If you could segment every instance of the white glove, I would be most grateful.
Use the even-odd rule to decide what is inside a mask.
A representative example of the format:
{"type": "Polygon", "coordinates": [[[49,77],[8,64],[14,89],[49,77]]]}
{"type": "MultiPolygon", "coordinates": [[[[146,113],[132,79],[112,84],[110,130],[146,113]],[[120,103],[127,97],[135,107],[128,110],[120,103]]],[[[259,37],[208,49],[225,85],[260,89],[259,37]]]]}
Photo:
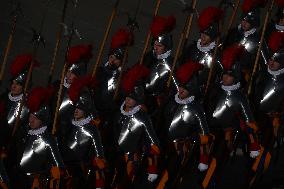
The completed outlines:
{"type": "Polygon", "coordinates": [[[103,189],[101,188],[95,188],[98,189],[103,189]]]}
{"type": "Polygon", "coordinates": [[[148,181],[153,182],[158,178],[158,174],[154,174],[148,173],[148,181]]]}
{"type": "Polygon", "coordinates": [[[259,151],[250,151],[250,156],[251,158],[255,158],[260,154],[259,151]]]}
{"type": "Polygon", "coordinates": [[[202,172],[208,169],[208,165],[203,163],[199,163],[198,168],[201,172],[202,172]]]}

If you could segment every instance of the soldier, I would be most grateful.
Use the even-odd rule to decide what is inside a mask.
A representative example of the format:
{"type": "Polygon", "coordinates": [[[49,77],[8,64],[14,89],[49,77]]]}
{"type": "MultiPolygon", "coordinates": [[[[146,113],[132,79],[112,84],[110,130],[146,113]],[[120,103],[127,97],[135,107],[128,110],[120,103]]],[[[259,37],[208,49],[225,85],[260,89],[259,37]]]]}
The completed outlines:
{"type": "MultiPolygon", "coordinates": [[[[18,55],[13,61],[10,68],[10,72],[12,76],[10,88],[9,92],[5,92],[5,93],[1,95],[1,107],[2,105],[1,121],[2,127],[1,125],[0,139],[1,143],[0,144],[3,151],[5,151],[6,146],[10,141],[9,140],[12,134],[13,129],[15,125],[19,107],[20,107],[20,103],[23,97],[23,92],[29,67],[32,60],[32,55],[28,54],[24,54],[22,55],[18,55]]],[[[20,122],[21,125],[18,129],[17,133],[21,135],[25,134],[29,128],[24,127],[26,126],[25,122],[27,121],[28,115],[28,109],[24,106],[21,113],[20,117],[21,121],[20,122]]]]}
{"type": "MultiPolygon", "coordinates": [[[[141,65],[136,65],[132,68],[125,74],[122,85],[122,88],[125,93],[126,97],[120,108],[120,112],[115,120],[114,127],[114,133],[119,136],[116,136],[118,148],[121,154],[124,158],[123,162],[124,161],[126,165],[127,173],[125,177],[118,179],[120,182],[119,186],[123,188],[127,186],[131,188],[131,183],[134,179],[137,173],[137,169],[140,163],[141,156],[144,152],[149,159],[148,168],[148,181],[153,182],[157,179],[158,175],[157,162],[157,156],[159,153],[158,140],[154,131],[151,120],[147,114],[142,108],[141,104],[143,103],[144,92],[144,88],[142,84],[138,84],[149,75],[149,70],[145,66],[141,65]]],[[[119,171],[123,174],[125,173],[124,169],[119,171]]]]}
{"type": "Polygon", "coordinates": [[[222,58],[223,73],[222,74],[222,81],[219,87],[214,88],[215,91],[210,91],[210,95],[208,112],[210,123],[210,128],[216,137],[216,147],[213,154],[217,161],[217,176],[222,171],[225,161],[230,153],[238,147],[233,139],[237,137],[238,142],[240,140],[240,136],[238,136],[240,132],[247,133],[249,137],[248,142],[248,150],[251,158],[256,158],[259,154],[260,147],[254,136],[257,130],[257,128],[251,111],[246,97],[241,90],[240,82],[241,74],[239,62],[237,62],[237,58],[242,56],[242,52],[244,51],[243,47],[238,45],[234,45],[226,49],[225,48],[222,58]]]}
{"type": "Polygon", "coordinates": [[[92,123],[94,119],[97,115],[95,109],[90,88],[94,82],[91,77],[87,76],[73,81],[68,91],[69,97],[73,104],[75,108],[74,114],[73,115],[72,124],[68,125],[69,132],[67,131],[68,135],[64,142],[63,157],[68,170],[71,174],[74,188],[81,188],[79,187],[88,188],[95,188],[99,189],[104,187],[103,172],[101,171],[105,166],[103,146],[102,145],[100,134],[96,126],[92,123]],[[90,177],[95,177],[95,183],[90,177]],[[95,171],[95,174],[92,172],[95,171]]]}
{"type": "Polygon", "coordinates": [[[100,67],[97,73],[96,77],[98,81],[98,86],[96,91],[95,89],[95,100],[96,106],[103,119],[107,121],[109,120],[112,114],[116,109],[115,103],[113,97],[114,99],[114,94],[117,88],[118,80],[121,73],[121,65],[124,57],[125,51],[126,46],[132,43],[133,38],[132,33],[126,29],[120,28],[114,35],[112,38],[110,49],[108,54],[108,58],[107,62],[100,67]]]}
{"type": "Polygon", "coordinates": [[[265,147],[272,148],[275,142],[279,142],[279,136],[281,136],[281,132],[279,132],[281,123],[281,115],[283,114],[284,96],[283,94],[284,90],[283,81],[284,83],[284,48],[283,44],[284,40],[284,33],[275,31],[270,36],[268,45],[270,50],[270,58],[267,65],[267,70],[259,74],[256,84],[255,95],[255,104],[257,104],[256,111],[257,109],[257,117],[261,126],[261,128],[264,134],[264,139],[263,143],[265,147]]]}
{"type": "MultiPolygon", "coordinates": [[[[179,84],[177,85],[179,86],[178,91],[166,106],[165,111],[164,119],[166,119],[168,136],[170,142],[174,148],[177,155],[177,159],[173,159],[170,165],[169,169],[164,172],[158,188],[164,188],[165,183],[161,183],[166,181],[166,174],[168,174],[168,180],[166,188],[172,188],[171,184],[175,179],[176,170],[182,163],[186,158],[187,154],[186,154],[189,150],[190,146],[188,145],[191,139],[200,138],[200,152],[198,168],[201,172],[207,170],[208,166],[208,154],[204,147],[205,144],[207,144],[209,131],[204,111],[200,104],[195,100],[195,96],[199,90],[198,86],[198,82],[197,78],[195,74],[202,69],[202,65],[191,61],[188,61],[179,68],[176,73],[176,77],[179,84]]],[[[167,157],[173,158],[173,153],[169,153],[167,157]]]]}
{"type": "Polygon", "coordinates": [[[18,163],[19,168],[18,173],[20,178],[16,178],[14,184],[16,185],[15,188],[29,188],[48,187],[47,183],[50,183],[50,188],[59,188],[60,168],[63,168],[63,162],[60,155],[56,141],[51,135],[48,131],[47,128],[50,123],[50,113],[48,105],[50,99],[52,94],[52,88],[47,88],[37,87],[32,90],[28,97],[27,104],[29,111],[29,121],[28,126],[30,129],[27,134],[22,143],[23,147],[23,151],[19,151],[19,155],[20,159],[18,163]]]}
{"type": "MultiPolygon", "coordinates": [[[[108,160],[110,167],[114,167],[113,163],[115,162],[115,151],[114,146],[115,143],[112,131],[113,131],[111,123],[113,118],[113,114],[119,109],[119,105],[121,100],[120,90],[117,88],[119,84],[120,74],[122,74],[122,62],[125,54],[126,46],[132,44],[133,36],[131,32],[127,29],[121,28],[116,32],[112,38],[111,45],[108,56],[108,61],[99,68],[95,78],[99,81],[95,91],[95,105],[97,109],[102,123],[100,129],[104,146],[106,159],[108,160]],[[118,93],[115,100],[114,96],[116,92],[118,93]]],[[[109,172],[111,176],[114,173],[109,172]]],[[[106,179],[111,178],[107,176],[106,179]]],[[[109,182],[106,180],[107,184],[109,182]]]]}
{"type": "Polygon", "coordinates": [[[166,95],[167,91],[167,83],[171,70],[173,58],[172,60],[172,52],[173,44],[172,35],[169,33],[175,28],[176,20],[174,16],[162,17],[158,16],[154,18],[151,27],[151,31],[153,39],[152,50],[145,55],[144,62],[146,66],[150,69],[150,74],[147,80],[146,85],[146,92],[145,90],[146,98],[146,104],[148,111],[151,116],[156,115],[157,118],[157,110],[163,102],[162,102],[166,95]]]}
{"type": "Polygon", "coordinates": [[[257,30],[260,25],[260,7],[263,6],[263,1],[259,0],[255,1],[245,0],[242,5],[242,10],[243,12],[241,22],[237,27],[232,29],[229,33],[225,40],[224,45],[224,49],[234,44],[239,44],[245,47],[245,52],[240,60],[241,64],[241,69],[244,77],[241,78],[242,80],[243,87],[245,87],[245,83],[250,79],[250,74],[254,65],[254,62],[258,48],[258,43],[259,45],[260,38],[259,34],[257,30]]]}
{"type": "MultiPolygon", "coordinates": [[[[189,60],[203,65],[203,69],[199,71],[198,77],[201,95],[204,91],[206,86],[206,85],[210,68],[212,67],[214,50],[216,46],[216,39],[219,34],[218,23],[221,19],[223,14],[223,10],[213,7],[208,7],[202,11],[198,19],[198,24],[200,32],[200,37],[197,42],[195,42],[187,47],[184,51],[182,57],[181,63],[183,64],[189,60]]],[[[215,61],[218,65],[218,54],[216,54],[215,61]]]]}
{"type": "MultiPolygon", "coordinates": [[[[75,79],[86,74],[87,70],[87,64],[90,60],[92,57],[92,46],[90,45],[78,45],[70,48],[67,57],[67,62],[69,67],[67,71],[66,75],[64,79],[63,87],[59,109],[59,114],[58,119],[59,117],[58,125],[60,125],[58,132],[59,140],[59,145],[61,144],[61,140],[66,136],[66,131],[68,130],[66,127],[71,124],[71,119],[73,115],[74,109],[74,108],[68,96],[68,90],[70,86],[74,80],[75,79]]],[[[55,84],[56,88],[59,88],[59,84],[57,81],[55,84]]],[[[58,101],[54,100],[51,102],[55,103],[58,101]]],[[[53,106],[55,111],[56,104],[54,105],[53,106]]],[[[55,113],[54,111],[53,114],[55,113]]]]}

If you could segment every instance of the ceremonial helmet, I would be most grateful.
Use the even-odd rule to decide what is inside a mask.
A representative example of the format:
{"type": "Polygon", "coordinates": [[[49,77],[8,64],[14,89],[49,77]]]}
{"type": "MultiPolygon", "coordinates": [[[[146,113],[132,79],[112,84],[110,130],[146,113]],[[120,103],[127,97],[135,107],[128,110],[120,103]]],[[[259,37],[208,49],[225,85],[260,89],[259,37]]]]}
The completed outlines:
{"type": "Polygon", "coordinates": [[[275,61],[279,63],[280,63],[281,66],[279,67],[283,68],[284,66],[284,32],[274,31],[276,32],[272,32],[269,38],[268,42],[268,46],[270,50],[270,58],[275,61]]]}
{"type": "Polygon", "coordinates": [[[145,79],[149,76],[150,72],[150,71],[146,66],[138,64],[136,64],[130,68],[124,75],[122,79],[122,86],[121,86],[125,96],[134,99],[138,104],[142,104],[143,103],[145,94],[144,93],[145,79]]]}
{"type": "Polygon", "coordinates": [[[172,35],[169,33],[175,28],[176,24],[176,18],[173,16],[164,17],[160,16],[156,16],[153,20],[152,24],[151,25],[151,31],[153,39],[153,44],[156,40],[157,41],[165,46],[166,50],[171,50],[173,47],[173,42],[172,35]]]}
{"type": "Polygon", "coordinates": [[[219,24],[218,22],[222,19],[223,15],[223,10],[220,9],[215,7],[210,6],[210,7],[205,8],[200,14],[198,20],[198,24],[200,32],[201,33],[203,33],[207,35],[213,40],[218,36],[219,32],[218,26],[219,24]]]}
{"type": "Polygon", "coordinates": [[[258,27],[260,24],[260,8],[265,6],[266,4],[266,0],[244,0],[244,1],[242,5],[242,20],[244,20],[251,24],[251,27],[258,27]]]}
{"type": "Polygon", "coordinates": [[[276,0],[275,2],[278,7],[278,9],[276,13],[276,23],[277,23],[281,20],[279,19],[283,19],[284,17],[284,0],[276,0]]]}
{"type": "Polygon", "coordinates": [[[186,63],[181,65],[177,70],[176,73],[176,77],[178,82],[178,86],[179,86],[185,89],[189,92],[190,95],[195,95],[199,93],[199,89],[197,76],[197,72],[203,68],[203,65],[200,64],[189,59],[186,63]]]}
{"type": "Polygon", "coordinates": [[[70,48],[67,55],[67,62],[69,66],[68,70],[75,74],[78,77],[86,74],[87,70],[87,63],[89,62],[93,55],[92,52],[92,45],[77,45],[70,48]]]}
{"type": "Polygon", "coordinates": [[[127,29],[123,28],[120,28],[112,37],[109,53],[109,57],[111,55],[113,55],[118,59],[122,61],[124,56],[126,46],[129,45],[133,45],[133,41],[134,37],[132,32],[127,29]]]}

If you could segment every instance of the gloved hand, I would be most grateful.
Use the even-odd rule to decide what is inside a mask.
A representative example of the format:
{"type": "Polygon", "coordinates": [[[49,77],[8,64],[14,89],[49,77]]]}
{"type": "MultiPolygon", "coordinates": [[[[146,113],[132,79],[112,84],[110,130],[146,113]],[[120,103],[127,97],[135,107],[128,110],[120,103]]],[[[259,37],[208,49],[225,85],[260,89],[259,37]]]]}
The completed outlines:
{"type": "Polygon", "coordinates": [[[249,148],[250,152],[250,156],[251,158],[255,158],[260,154],[259,149],[260,151],[260,145],[259,147],[258,143],[254,142],[250,144],[249,148]]]}
{"type": "Polygon", "coordinates": [[[247,126],[252,129],[254,133],[257,133],[258,129],[257,124],[256,126],[256,122],[251,122],[247,123],[247,126]]]}
{"type": "Polygon", "coordinates": [[[200,162],[198,166],[198,169],[202,172],[208,169],[208,163],[209,159],[208,155],[201,154],[200,157],[200,161],[198,162],[200,162]]]}
{"type": "Polygon", "coordinates": [[[94,167],[98,167],[100,169],[104,169],[106,165],[106,161],[102,158],[96,157],[93,159],[93,165],[94,167]]]}
{"type": "Polygon", "coordinates": [[[153,182],[158,178],[158,174],[154,174],[148,173],[148,180],[149,182],[153,182]]]}
{"type": "Polygon", "coordinates": [[[148,173],[148,181],[153,182],[158,178],[158,173],[157,175],[158,171],[158,170],[156,166],[154,165],[149,165],[147,169],[148,173]]]}

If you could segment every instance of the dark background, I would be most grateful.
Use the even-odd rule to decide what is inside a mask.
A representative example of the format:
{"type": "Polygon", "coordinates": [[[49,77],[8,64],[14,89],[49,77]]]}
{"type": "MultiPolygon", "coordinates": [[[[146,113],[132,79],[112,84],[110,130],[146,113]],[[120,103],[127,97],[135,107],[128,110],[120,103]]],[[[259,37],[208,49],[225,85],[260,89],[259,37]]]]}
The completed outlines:
{"type": "MultiPolygon", "coordinates": [[[[38,48],[37,58],[42,65],[34,70],[32,80],[32,85],[46,85],[48,78],[49,69],[52,59],[63,6],[65,0],[51,0],[50,4],[47,8],[47,0],[21,0],[21,4],[23,15],[19,17],[11,50],[9,55],[4,77],[1,87],[1,92],[8,86],[9,74],[9,65],[13,58],[18,54],[32,52],[33,47],[31,42],[33,35],[31,28],[38,30],[40,29],[40,24],[44,16],[44,12],[47,12],[41,33],[46,41],[45,49],[42,45],[38,48]]],[[[76,38],[72,41],[72,45],[83,43],[92,43],[94,48],[93,52],[94,56],[89,65],[90,72],[94,65],[107,23],[113,8],[115,0],[79,0],[78,6],[74,14],[73,4],[69,0],[65,23],[70,26],[73,17],[77,29],[82,36],[82,40],[76,38]]],[[[131,65],[137,62],[142,52],[144,43],[152,18],[153,11],[156,1],[154,0],[142,0],[141,6],[137,16],[137,20],[140,30],[135,33],[135,43],[129,52],[129,61],[127,66],[131,65]]],[[[13,0],[1,0],[0,11],[0,65],[2,64],[4,52],[8,39],[12,24],[11,25],[13,16],[11,14],[14,6],[17,1],[13,0]]],[[[184,6],[180,0],[162,0],[158,15],[175,15],[177,19],[177,26],[173,33],[174,37],[175,47],[176,47],[186,16],[183,12],[184,6]]],[[[281,149],[279,161],[272,165],[271,169],[265,177],[260,188],[283,188],[283,185],[279,187],[272,187],[273,184],[278,185],[284,182],[284,157],[281,149]]],[[[110,37],[119,27],[127,25],[127,15],[129,14],[133,16],[138,2],[138,0],[121,0],[118,9],[111,31],[110,37]]],[[[236,164],[232,165],[227,168],[230,173],[224,176],[224,188],[231,188],[242,189],[241,184],[242,171],[239,167],[243,161],[240,157],[236,164]]],[[[58,79],[63,66],[63,59],[67,41],[64,37],[59,53],[54,73],[53,80],[58,79]]],[[[198,0],[197,5],[197,12],[210,5],[217,5],[221,0],[198,0]]],[[[190,41],[198,39],[198,29],[196,23],[196,14],[193,23],[193,27],[190,34],[190,41]]],[[[110,41],[109,37],[104,50],[103,62],[105,62],[110,41]]],[[[233,8],[226,8],[226,15],[230,15],[233,8]]],[[[185,1],[190,4],[190,0],[185,1]]],[[[238,14],[236,21],[240,15],[238,14]]]]}

